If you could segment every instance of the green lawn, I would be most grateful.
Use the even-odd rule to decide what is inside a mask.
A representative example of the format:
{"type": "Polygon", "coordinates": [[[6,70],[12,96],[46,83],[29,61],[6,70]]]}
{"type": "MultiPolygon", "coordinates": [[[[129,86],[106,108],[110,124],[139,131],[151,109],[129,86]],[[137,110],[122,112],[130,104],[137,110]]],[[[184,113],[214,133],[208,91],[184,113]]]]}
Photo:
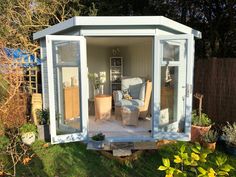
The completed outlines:
{"type": "MultiPolygon", "coordinates": [[[[63,177],[151,177],[164,176],[164,174],[156,170],[158,166],[162,164],[161,157],[172,157],[171,155],[175,154],[181,143],[179,143],[172,145],[168,145],[163,148],[159,150],[153,151],[147,151],[143,152],[139,158],[135,161],[121,165],[118,161],[109,159],[99,153],[95,151],[87,150],[85,145],[80,143],[72,143],[57,145],[51,145],[47,148],[43,147],[43,142],[38,141],[31,147],[36,155],[29,164],[25,166],[21,165],[18,166],[18,176],[29,176],[52,177],[56,176],[63,177]]],[[[228,163],[235,167],[236,161],[236,156],[228,156],[228,163]]],[[[223,154],[225,153],[218,151],[210,155],[210,159],[214,159],[216,155],[223,154]]],[[[236,176],[235,172],[229,176],[236,176]]]]}

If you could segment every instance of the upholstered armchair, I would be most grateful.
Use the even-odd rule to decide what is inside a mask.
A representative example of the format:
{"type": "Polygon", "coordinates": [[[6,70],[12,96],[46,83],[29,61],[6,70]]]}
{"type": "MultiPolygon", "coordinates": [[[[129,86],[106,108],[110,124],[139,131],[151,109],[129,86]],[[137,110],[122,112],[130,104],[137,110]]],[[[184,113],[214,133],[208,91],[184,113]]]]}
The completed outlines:
{"type": "Polygon", "coordinates": [[[115,91],[113,93],[114,102],[115,106],[115,113],[116,119],[121,119],[121,110],[122,106],[133,105],[133,106],[137,106],[139,109],[140,113],[139,117],[144,118],[146,117],[148,112],[150,99],[151,99],[152,86],[152,82],[148,81],[146,81],[143,79],[139,77],[124,77],[121,81],[121,90],[115,91]],[[130,97],[129,99],[125,98],[124,97],[124,93],[128,93],[130,97]]]}

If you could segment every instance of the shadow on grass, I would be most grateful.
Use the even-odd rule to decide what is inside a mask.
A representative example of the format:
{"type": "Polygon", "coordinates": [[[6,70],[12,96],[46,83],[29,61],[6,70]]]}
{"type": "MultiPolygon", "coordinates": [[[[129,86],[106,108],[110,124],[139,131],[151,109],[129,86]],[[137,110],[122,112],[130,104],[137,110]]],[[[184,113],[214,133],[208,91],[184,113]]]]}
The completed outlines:
{"type": "Polygon", "coordinates": [[[93,177],[100,176],[110,176],[110,172],[111,172],[113,167],[117,165],[116,164],[111,162],[103,157],[98,152],[86,150],[86,145],[79,143],[72,143],[68,144],[63,144],[59,145],[63,150],[64,148],[64,152],[60,153],[55,157],[55,161],[54,165],[55,167],[55,175],[62,176],[82,176],[80,177],[86,176],[90,177],[95,176],[93,177]]]}
{"type": "MultiPolygon", "coordinates": [[[[38,142],[33,145],[33,149],[37,156],[30,163],[29,167],[33,172],[37,176],[44,176],[75,177],[114,177],[144,177],[148,176],[150,177],[159,176],[160,172],[157,171],[157,165],[162,163],[160,154],[156,151],[144,152],[139,159],[133,162],[128,163],[125,165],[120,164],[118,161],[110,159],[100,154],[99,152],[90,150],[86,150],[86,145],[81,143],[71,143],[56,145],[51,145],[47,148],[42,148],[43,144],[42,142],[38,142]]],[[[24,167],[24,173],[20,174],[26,174],[25,171],[27,171],[27,167],[24,167]]],[[[24,175],[27,176],[33,176],[31,175],[24,175]]]]}
{"type": "Polygon", "coordinates": [[[81,143],[69,143],[57,145],[51,145],[48,147],[43,147],[44,142],[36,142],[32,148],[36,155],[33,159],[28,166],[23,166],[21,170],[22,171],[19,176],[36,176],[53,177],[57,176],[62,177],[124,177],[149,177],[164,176],[163,172],[156,170],[162,163],[162,157],[169,157],[176,153],[177,146],[169,146],[157,151],[144,151],[141,155],[136,161],[130,162],[125,165],[119,163],[118,161],[110,159],[100,154],[99,152],[90,150],[86,150],[86,145],[81,143]]]}
{"type": "Polygon", "coordinates": [[[115,177],[128,176],[123,174],[123,170],[122,169],[123,165],[119,164],[117,161],[109,159],[100,154],[99,152],[90,150],[86,150],[86,145],[79,143],[69,143],[71,144],[66,144],[58,145],[65,150],[65,152],[57,155],[55,159],[55,174],[61,177],[62,176],[68,176],[89,177],[115,177]]]}
{"type": "Polygon", "coordinates": [[[32,147],[29,154],[33,154],[33,156],[31,162],[30,160],[28,164],[24,165],[21,163],[20,162],[17,166],[17,172],[16,176],[27,177],[38,177],[40,176],[45,177],[49,177],[45,171],[44,170],[44,165],[42,160],[37,156],[36,151],[35,153],[32,147]]]}
{"type": "MultiPolygon", "coordinates": [[[[164,175],[161,171],[157,171],[157,167],[162,164],[162,157],[158,151],[145,151],[138,160],[128,163],[125,165],[120,164],[118,161],[107,158],[102,155],[98,152],[89,150],[86,150],[86,146],[80,143],[70,143],[70,145],[66,144],[58,145],[66,151],[57,155],[55,159],[55,174],[53,175],[63,176],[98,177],[105,177],[103,176],[112,177],[147,177],[162,176],[164,175]]],[[[164,153],[167,157],[167,152],[163,151],[163,155],[164,153]]]]}
{"type": "MultiPolygon", "coordinates": [[[[90,151],[86,150],[86,145],[79,143],[69,143],[57,145],[51,145],[48,147],[43,147],[43,142],[38,141],[34,144],[32,148],[37,155],[30,163],[29,168],[32,169],[35,176],[46,176],[73,177],[81,177],[112,176],[121,176],[119,172],[119,164],[106,158],[95,151],[90,151]]],[[[24,176],[31,176],[29,172],[26,175],[27,168],[23,167],[20,174],[24,174],[24,176]]]]}

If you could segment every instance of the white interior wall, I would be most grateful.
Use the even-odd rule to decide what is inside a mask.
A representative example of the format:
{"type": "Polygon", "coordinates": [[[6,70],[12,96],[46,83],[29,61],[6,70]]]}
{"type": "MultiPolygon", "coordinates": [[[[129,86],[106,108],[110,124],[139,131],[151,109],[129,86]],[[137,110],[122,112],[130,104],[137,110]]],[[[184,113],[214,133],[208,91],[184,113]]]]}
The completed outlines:
{"type": "MultiPolygon", "coordinates": [[[[99,74],[101,72],[105,72],[106,74],[106,80],[104,84],[104,94],[109,94],[109,64],[110,50],[108,47],[95,45],[87,45],[87,58],[88,72],[91,73],[95,73],[99,74]]],[[[89,86],[89,97],[91,98],[93,95],[93,89],[90,83],[89,86]]]]}
{"type": "Polygon", "coordinates": [[[137,76],[142,77],[146,79],[152,80],[152,59],[153,55],[152,42],[150,39],[149,41],[145,41],[141,43],[133,44],[135,45],[130,45],[127,47],[122,47],[121,50],[121,54],[124,58],[124,76],[137,76]]]}
{"type": "MultiPolygon", "coordinates": [[[[112,55],[112,49],[116,48],[120,48],[120,57],[123,57],[124,67],[123,76],[133,76],[137,77],[137,76],[152,80],[152,64],[153,50],[152,39],[148,40],[144,40],[134,43],[128,44],[125,41],[123,46],[110,46],[109,43],[104,45],[104,42],[102,45],[96,44],[90,44],[88,41],[87,50],[87,57],[88,69],[89,73],[95,73],[99,74],[101,72],[106,72],[106,81],[104,84],[104,94],[111,94],[109,89],[110,85],[110,77],[109,79],[110,71],[110,58],[112,55]]],[[[93,95],[93,89],[90,83],[89,93],[90,99],[93,95]]],[[[101,37],[99,40],[103,40],[101,37]]],[[[116,37],[114,40],[118,40],[116,37]]],[[[129,40],[131,39],[126,39],[129,40]]]]}

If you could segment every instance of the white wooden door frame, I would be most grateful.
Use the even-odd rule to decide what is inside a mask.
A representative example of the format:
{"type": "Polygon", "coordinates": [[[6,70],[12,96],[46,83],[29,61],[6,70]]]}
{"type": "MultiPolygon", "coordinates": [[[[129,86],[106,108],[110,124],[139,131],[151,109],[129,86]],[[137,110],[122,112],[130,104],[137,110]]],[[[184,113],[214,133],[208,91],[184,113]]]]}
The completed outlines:
{"type": "MultiPolygon", "coordinates": [[[[182,35],[171,35],[163,36],[165,35],[160,36],[156,35],[154,38],[154,50],[153,73],[153,88],[152,111],[152,121],[153,129],[152,134],[153,138],[158,139],[171,139],[176,140],[189,141],[190,140],[191,132],[191,123],[192,101],[192,91],[193,73],[194,51],[194,39],[193,35],[188,35],[184,34],[182,35]],[[163,41],[164,40],[186,40],[186,76],[186,85],[185,108],[185,124],[184,129],[185,129],[184,133],[172,132],[163,132],[159,130],[158,126],[160,115],[160,102],[161,96],[160,92],[161,88],[161,68],[162,64],[161,57],[161,41],[163,41]]],[[[176,62],[175,66],[178,63],[176,62]]]]}
{"type": "Polygon", "coordinates": [[[46,38],[47,63],[48,77],[49,97],[50,119],[50,124],[51,140],[52,144],[71,142],[78,141],[86,140],[87,138],[87,134],[88,106],[88,88],[87,71],[88,73],[87,66],[87,61],[86,40],[84,37],[80,36],[76,36],[56,35],[47,35],[46,38]],[[56,130],[56,115],[55,98],[54,71],[53,52],[52,41],[78,41],[80,44],[80,58],[78,58],[80,64],[78,65],[79,69],[80,84],[81,86],[80,96],[81,102],[80,107],[82,111],[80,112],[81,120],[82,118],[81,132],[62,135],[57,135],[56,130]]]}

